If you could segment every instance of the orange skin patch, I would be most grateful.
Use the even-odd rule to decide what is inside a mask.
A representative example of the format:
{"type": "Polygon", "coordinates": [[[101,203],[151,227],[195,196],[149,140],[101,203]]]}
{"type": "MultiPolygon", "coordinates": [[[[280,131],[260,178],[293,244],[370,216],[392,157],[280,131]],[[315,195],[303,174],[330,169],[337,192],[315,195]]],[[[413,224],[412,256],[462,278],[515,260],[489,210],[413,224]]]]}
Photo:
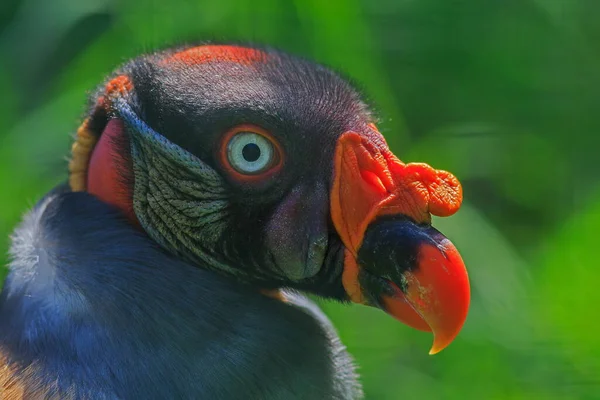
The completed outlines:
{"type": "Polygon", "coordinates": [[[89,118],[87,118],[78,129],[75,140],[71,148],[71,159],[69,163],[69,182],[70,186],[73,191],[85,191],[87,186],[86,182],[87,178],[87,172],[90,158],[94,147],[99,139],[89,130],[89,118]]]}
{"type": "Polygon", "coordinates": [[[119,75],[111,80],[106,84],[105,91],[107,96],[111,97],[116,95],[120,95],[122,96],[129,92],[131,92],[133,88],[133,85],[128,76],[124,75],[119,75]]]}
{"type": "Polygon", "coordinates": [[[162,64],[181,63],[191,65],[200,64],[210,62],[231,62],[246,65],[258,62],[264,62],[266,59],[266,54],[259,50],[255,49],[229,45],[205,45],[184,50],[174,54],[163,60],[162,64]]]}
{"type": "Polygon", "coordinates": [[[408,216],[418,223],[430,223],[432,214],[438,216],[450,216],[458,210],[462,201],[462,189],[460,183],[451,173],[434,169],[425,163],[401,163],[386,146],[377,146],[357,133],[347,131],[338,141],[335,156],[335,168],[336,174],[331,193],[331,211],[334,224],[346,246],[355,257],[368,225],[378,216],[402,214],[408,216]]]}
{"type": "Polygon", "coordinates": [[[281,290],[277,289],[262,289],[261,288],[260,293],[266,296],[282,302],[287,302],[287,301],[281,290]]]}

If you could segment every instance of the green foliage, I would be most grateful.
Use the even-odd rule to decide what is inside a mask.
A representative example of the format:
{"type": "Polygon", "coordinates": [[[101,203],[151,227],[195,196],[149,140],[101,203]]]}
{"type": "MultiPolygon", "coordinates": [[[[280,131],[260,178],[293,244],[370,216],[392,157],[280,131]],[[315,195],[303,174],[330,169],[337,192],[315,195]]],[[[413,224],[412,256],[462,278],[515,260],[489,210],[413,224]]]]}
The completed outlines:
{"type": "Polygon", "coordinates": [[[6,0],[0,6],[0,157],[0,249],[5,253],[8,235],[24,211],[65,176],[70,138],[86,105],[86,95],[116,66],[138,53],[186,41],[237,40],[267,43],[330,65],[356,81],[379,114],[379,126],[393,149],[404,161],[423,161],[454,172],[463,182],[466,200],[463,209],[453,218],[435,220],[436,226],[456,243],[470,271],[473,294],[472,312],[458,340],[436,357],[427,355],[431,337],[405,327],[377,310],[322,303],[359,363],[368,399],[458,398],[465,399],[592,399],[600,397],[600,343],[598,321],[600,300],[597,246],[600,210],[598,89],[600,85],[600,3],[595,0],[505,0],[501,1],[395,0],[311,0],[129,1],[93,0],[6,0]]]}

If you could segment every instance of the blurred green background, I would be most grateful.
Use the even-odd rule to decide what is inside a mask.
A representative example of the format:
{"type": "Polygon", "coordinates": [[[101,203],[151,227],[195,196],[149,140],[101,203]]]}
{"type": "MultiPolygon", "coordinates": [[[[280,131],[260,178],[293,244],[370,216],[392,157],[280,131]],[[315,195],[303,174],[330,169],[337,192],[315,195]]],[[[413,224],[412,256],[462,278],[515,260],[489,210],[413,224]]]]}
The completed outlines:
{"type": "Polygon", "coordinates": [[[360,368],[367,399],[600,399],[600,266],[597,260],[600,225],[600,0],[295,0],[144,1],[78,0],[1,0],[0,5],[0,217],[0,252],[5,255],[9,234],[23,212],[65,176],[69,143],[85,107],[87,94],[116,66],[139,53],[172,44],[202,40],[241,40],[268,44],[329,64],[355,80],[381,116],[379,126],[397,155],[405,161],[423,161],[456,174],[464,184],[465,204],[456,216],[436,221],[437,227],[454,241],[467,263],[472,281],[473,301],[470,315],[461,336],[440,355],[428,356],[431,336],[407,328],[374,309],[323,303],[360,368]]]}

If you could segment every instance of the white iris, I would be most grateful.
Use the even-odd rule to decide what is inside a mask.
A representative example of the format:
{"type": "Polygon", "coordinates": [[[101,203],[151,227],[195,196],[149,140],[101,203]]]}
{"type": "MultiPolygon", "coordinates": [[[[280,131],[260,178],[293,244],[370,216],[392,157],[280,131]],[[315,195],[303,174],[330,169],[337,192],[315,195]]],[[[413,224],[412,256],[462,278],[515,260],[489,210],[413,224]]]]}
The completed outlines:
{"type": "Polygon", "coordinates": [[[240,132],[231,138],[227,146],[227,153],[228,159],[232,167],[237,171],[244,174],[257,174],[262,172],[270,166],[273,160],[274,155],[273,146],[268,139],[261,135],[251,132],[240,132]]]}

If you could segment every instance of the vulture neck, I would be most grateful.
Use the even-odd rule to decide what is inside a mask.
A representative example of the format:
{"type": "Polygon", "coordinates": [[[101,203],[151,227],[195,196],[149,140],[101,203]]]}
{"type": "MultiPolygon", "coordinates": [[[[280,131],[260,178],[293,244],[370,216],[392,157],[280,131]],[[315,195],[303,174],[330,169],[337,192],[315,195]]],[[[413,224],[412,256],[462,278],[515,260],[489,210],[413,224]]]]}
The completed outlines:
{"type": "Polygon", "coordinates": [[[52,386],[54,393],[71,393],[74,397],[139,398],[171,398],[193,393],[195,398],[270,398],[274,392],[287,398],[338,398],[337,363],[332,357],[340,352],[337,338],[316,307],[307,305],[307,299],[284,303],[260,294],[257,290],[207,270],[188,264],[164,251],[144,233],[134,228],[118,210],[86,192],[74,192],[61,187],[47,196],[26,217],[13,236],[11,269],[0,300],[0,344],[5,358],[21,368],[35,365],[30,379],[40,379],[34,387],[52,386]]]}

